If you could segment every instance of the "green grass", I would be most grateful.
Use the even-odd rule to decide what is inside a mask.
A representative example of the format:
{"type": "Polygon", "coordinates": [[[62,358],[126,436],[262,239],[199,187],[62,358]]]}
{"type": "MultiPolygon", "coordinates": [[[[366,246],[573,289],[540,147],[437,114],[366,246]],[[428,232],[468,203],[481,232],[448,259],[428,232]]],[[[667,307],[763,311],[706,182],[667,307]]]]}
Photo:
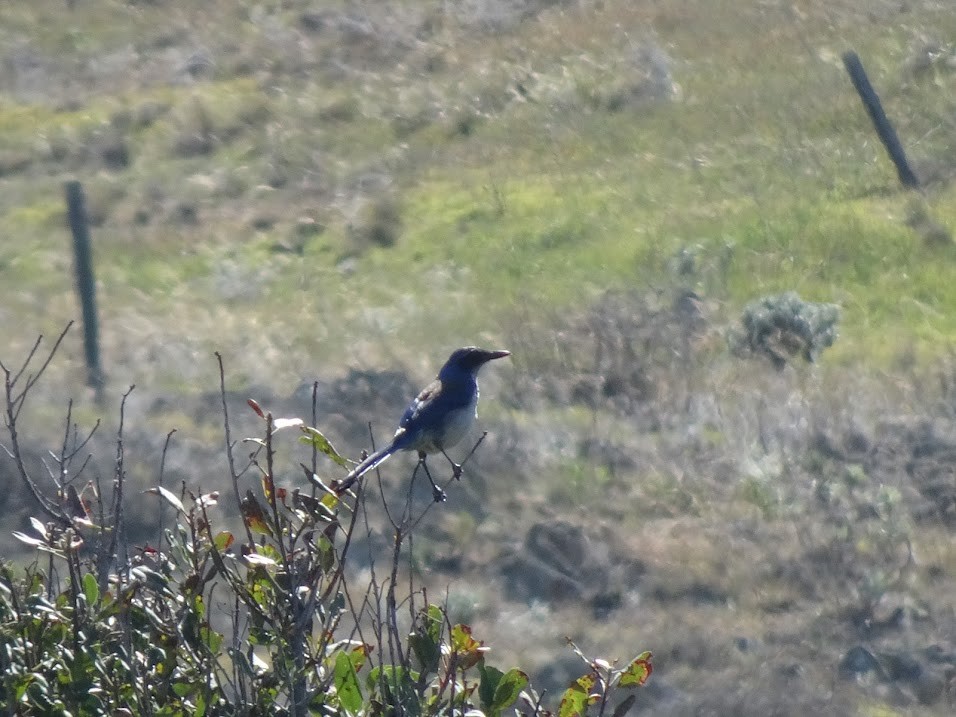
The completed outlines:
{"type": "MultiPolygon", "coordinates": [[[[144,230],[132,241],[149,243],[141,255],[130,244],[129,229],[109,223],[97,232],[98,247],[126,246],[101,272],[138,291],[168,291],[174,283],[189,297],[195,276],[232,257],[249,272],[278,260],[262,249],[271,242],[242,224],[257,205],[281,218],[272,235],[289,231],[287,209],[267,195],[251,195],[276,160],[290,173],[316,171],[333,187],[370,167],[394,176],[401,188],[402,232],[397,246],[361,255],[358,280],[338,274],[327,262],[349,252],[346,231],[352,210],[327,194],[311,202],[287,184],[276,196],[321,211],[330,231],[304,250],[308,270],[266,270],[260,302],[268,312],[303,291],[308,306],[352,324],[357,295],[376,305],[399,299],[391,276],[431,275],[413,304],[424,308],[434,295],[452,290],[459,315],[447,321],[467,331],[481,330],[481,314],[506,325],[515,302],[574,306],[601,288],[653,282],[681,249],[694,249],[708,266],[730,245],[734,256],[726,274],[693,278],[699,286],[717,294],[732,309],[761,294],[794,288],[807,298],[846,304],[845,324],[864,347],[890,335],[931,345],[953,333],[949,322],[926,331],[924,313],[946,305],[950,291],[936,253],[923,249],[901,221],[903,196],[892,194],[893,178],[836,58],[842,46],[861,47],[879,83],[904,49],[905,32],[860,32],[847,16],[834,15],[839,31],[813,55],[804,44],[825,13],[794,24],[787,13],[765,17],[729,4],[725,10],[734,22],[705,23],[687,8],[658,8],[649,12],[673,59],[682,99],[638,111],[609,112],[588,106],[588,96],[622,69],[614,54],[633,46],[619,35],[608,44],[594,42],[599,27],[648,15],[613,4],[592,16],[594,36],[572,27],[581,17],[551,15],[533,45],[521,49],[506,35],[492,46],[508,60],[484,82],[471,78],[466,92],[483,92],[518,79],[530,58],[541,89],[564,72],[573,77],[570,105],[517,104],[479,120],[468,136],[456,136],[442,120],[407,138],[411,174],[376,165],[396,140],[387,115],[396,98],[416,104],[390,73],[370,75],[366,92],[332,94],[326,81],[292,84],[292,93],[278,93],[250,77],[221,78],[196,88],[145,88],[68,113],[15,105],[0,113],[0,123],[14,140],[35,131],[82,138],[115,109],[154,100],[173,107],[154,124],[129,134],[134,159],[125,196],[115,199],[114,217],[130,217],[150,184],[171,196],[200,202],[200,226],[144,230]],[[199,130],[207,123],[218,144],[213,155],[195,159],[170,157],[176,137],[199,130]],[[767,25],[773,28],[747,45],[729,41],[745,27],[767,25]],[[184,246],[221,246],[199,260],[184,246]],[[886,299],[902,291],[913,297],[913,308],[886,299]],[[439,145],[424,165],[421,151],[439,145]],[[184,174],[209,180],[182,182],[184,174]],[[558,44],[571,31],[571,47],[558,44]]],[[[33,180],[33,202],[8,210],[4,223],[21,231],[51,231],[61,216],[33,180]]],[[[454,74],[407,76],[455,107],[454,74]]],[[[428,312],[420,307],[406,320],[390,319],[394,331],[423,332],[428,312]]],[[[107,33],[73,51],[91,53],[115,40],[107,33]]],[[[93,32],[91,19],[78,12],[72,37],[93,32]]],[[[925,99],[940,94],[912,85],[906,92],[925,99]]],[[[455,53],[450,70],[464,69],[466,53],[455,53]]],[[[945,196],[929,200],[933,211],[948,206],[945,196]]],[[[64,43],[66,36],[52,32],[47,41],[64,43]]]]}
{"type": "MultiPolygon", "coordinates": [[[[93,234],[107,317],[114,303],[162,333],[165,325],[200,337],[209,350],[267,341],[261,332],[239,341],[235,326],[259,323],[279,335],[297,332],[295,322],[307,317],[312,328],[296,342],[318,366],[381,352],[403,334],[403,358],[484,337],[496,342],[537,312],[552,316],[574,311],[606,288],[669,285],[678,253],[693,252],[698,273],[679,280],[720,302],[722,319],[732,324],[740,307],[760,295],[794,289],[805,298],[842,305],[841,340],[828,355],[842,365],[890,366],[908,351],[929,359],[943,354],[954,331],[946,266],[951,249],[927,247],[905,224],[907,202],[838,61],[846,47],[858,48],[902,133],[916,158],[946,156],[953,134],[940,124],[953,78],[942,73],[931,82],[901,80],[899,68],[914,27],[953,25],[947,14],[913,15],[906,26],[860,25],[853,9],[810,8],[797,22],[788,12],[760,12],[731,3],[706,15],[684,4],[640,8],[611,2],[599,11],[544,14],[531,40],[521,31],[449,44],[440,39],[406,68],[383,66],[358,85],[343,84],[320,71],[300,76],[230,75],[224,64],[212,80],[193,85],[123,83],[99,86],[80,109],[65,111],[41,104],[7,103],[0,112],[0,127],[13,150],[45,137],[82,163],[82,150],[110,121],[127,139],[133,160],[129,169],[86,177],[89,200],[107,214],[93,234]],[[608,111],[594,101],[625,79],[636,44],[654,41],[670,55],[678,97],[634,110],[608,111]],[[385,181],[402,215],[397,244],[388,248],[356,246],[349,233],[361,210],[367,175],[385,181]],[[300,242],[301,254],[274,253],[273,246],[289,241],[299,216],[314,217],[326,231],[300,242]],[[177,139],[205,130],[215,138],[211,155],[176,157],[177,139]],[[244,313],[238,324],[211,319],[210,300],[244,313]],[[408,136],[396,131],[395,116],[421,113],[423,125],[408,136]],[[166,108],[145,125],[123,123],[151,103],[166,108]],[[414,65],[430,53],[445,60],[430,72],[414,65]],[[181,204],[198,214],[196,225],[176,221],[181,204]],[[477,117],[467,135],[456,132],[456,117],[477,117]],[[746,27],[761,28],[748,44],[732,41],[746,27]],[[530,101],[511,102],[518,81],[526,84],[530,101]],[[653,27],[638,40],[615,27],[653,27]],[[271,228],[254,227],[265,216],[271,228]]],[[[28,169],[8,180],[0,226],[19,241],[0,257],[12,292],[69,297],[69,253],[58,202],[63,169],[41,152],[28,169]]],[[[39,4],[31,17],[50,25],[36,48],[59,43],[88,58],[117,42],[116,29],[97,34],[94,14],[74,13],[64,29],[59,6],[39,4]]],[[[952,189],[932,188],[925,203],[937,221],[953,224],[952,189]]],[[[239,34],[250,40],[248,61],[269,60],[265,36],[243,23],[239,34]]],[[[156,10],[146,5],[130,21],[136,44],[147,41],[156,10]]],[[[208,43],[213,50],[231,52],[225,26],[208,43]]],[[[294,22],[296,8],[288,7],[280,22],[294,22]]],[[[27,17],[10,9],[10,28],[27,17]]],[[[312,58],[330,50],[316,39],[312,58]]]]}

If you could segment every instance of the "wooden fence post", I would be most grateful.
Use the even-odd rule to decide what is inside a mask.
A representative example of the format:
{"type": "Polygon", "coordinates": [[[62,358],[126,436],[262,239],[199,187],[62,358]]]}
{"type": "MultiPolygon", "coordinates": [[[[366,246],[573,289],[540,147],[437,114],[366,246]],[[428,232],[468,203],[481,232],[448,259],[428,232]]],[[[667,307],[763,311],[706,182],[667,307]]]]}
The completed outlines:
{"type": "Polygon", "coordinates": [[[85,357],[88,371],[88,384],[95,389],[99,401],[104,384],[104,378],[100,363],[100,356],[98,340],[98,323],[95,293],[95,285],[89,228],[82,185],[79,181],[71,180],[64,184],[68,215],[68,219],[73,238],[74,264],[76,287],[82,308],[85,357]]]}
{"type": "Polygon", "coordinates": [[[846,69],[869,115],[879,137],[896,167],[899,179],[903,186],[910,188],[918,188],[921,184],[908,163],[905,152],[893,126],[885,114],[878,96],[869,81],[858,55],[852,51],[847,51],[842,57],[846,69]]]}

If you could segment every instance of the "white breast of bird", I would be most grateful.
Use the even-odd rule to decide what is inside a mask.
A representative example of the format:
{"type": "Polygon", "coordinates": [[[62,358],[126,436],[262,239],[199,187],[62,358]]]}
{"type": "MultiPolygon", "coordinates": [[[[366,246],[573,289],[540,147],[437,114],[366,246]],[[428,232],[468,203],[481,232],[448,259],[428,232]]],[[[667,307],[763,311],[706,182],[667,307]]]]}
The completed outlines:
{"type": "Polygon", "coordinates": [[[437,433],[422,437],[422,445],[416,447],[421,450],[427,453],[435,453],[453,446],[460,442],[466,435],[472,426],[477,415],[477,408],[478,398],[477,393],[472,402],[462,408],[451,411],[447,416],[443,426],[444,430],[439,434],[437,433]]]}

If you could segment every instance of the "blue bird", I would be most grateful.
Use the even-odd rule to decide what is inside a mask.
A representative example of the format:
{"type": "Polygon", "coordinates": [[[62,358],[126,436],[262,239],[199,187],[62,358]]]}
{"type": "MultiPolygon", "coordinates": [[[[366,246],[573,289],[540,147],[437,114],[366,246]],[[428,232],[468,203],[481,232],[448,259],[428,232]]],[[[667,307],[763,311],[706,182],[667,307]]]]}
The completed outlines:
{"type": "MultiPolygon", "coordinates": [[[[475,347],[464,347],[454,351],[439,372],[437,378],[418,394],[406,410],[389,445],[367,457],[341,481],[332,485],[339,495],[347,490],[366,473],[378,467],[393,454],[399,451],[417,451],[423,465],[427,455],[441,452],[446,455],[445,450],[461,441],[470,429],[476,417],[479,394],[477,374],[487,362],[510,355],[507,350],[488,350],[475,347]]],[[[426,465],[426,472],[432,485],[436,501],[444,500],[444,493],[432,480],[426,465]]],[[[456,477],[460,474],[460,467],[452,461],[456,477]]]]}

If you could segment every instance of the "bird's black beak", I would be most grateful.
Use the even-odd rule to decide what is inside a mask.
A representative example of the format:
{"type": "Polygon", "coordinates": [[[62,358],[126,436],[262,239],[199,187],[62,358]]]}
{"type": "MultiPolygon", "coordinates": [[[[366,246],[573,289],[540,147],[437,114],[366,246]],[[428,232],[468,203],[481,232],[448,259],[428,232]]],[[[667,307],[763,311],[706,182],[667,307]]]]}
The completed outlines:
{"type": "Polygon", "coordinates": [[[492,360],[502,358],[512,354],[506,350],[493,350],[485,349],[473,347],[464,347],[453,352],[446,363],[446,366],[457,366],[463,369],[475,371],[488,362],[492,360]]]}
{"type": "Polygon", "coordinates": [[[480,349],[478,354],[474,356],[473,361],[474,361],[473,365],[479,367],[490,361],[512,355],[510,351],[504,350],[488,350],[480,349]]]}

